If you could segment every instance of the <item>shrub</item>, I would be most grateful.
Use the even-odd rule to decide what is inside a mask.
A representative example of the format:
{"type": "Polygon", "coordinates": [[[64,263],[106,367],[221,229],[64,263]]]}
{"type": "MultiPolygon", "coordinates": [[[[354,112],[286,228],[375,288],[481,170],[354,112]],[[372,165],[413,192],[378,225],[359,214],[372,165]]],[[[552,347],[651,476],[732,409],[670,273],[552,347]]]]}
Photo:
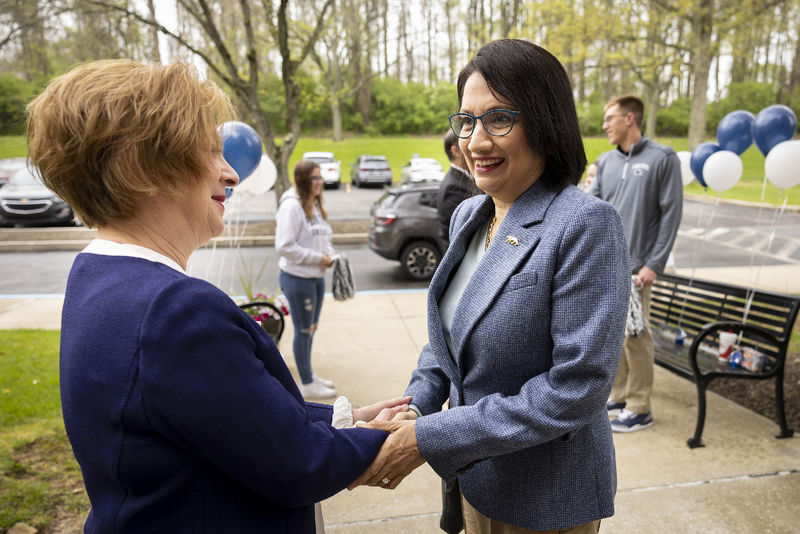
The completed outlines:
{"type": "Polygon", "coordinates": [[[34,88],[32,84],[20,78],[13,74],[5,73],[7,74],[0,74],[0,135],[22,135],[25,131],[25,123],[26,115],[25,104],[34,97],[34,88]]]}
{"type": "Polygon", "coordinates": [[[730,83],[727,89],[727,95],[718,102],[710,103],[707,108],[706,125],[707,131],[716,133],[717,126],[724,116],[735,110],[746,110],[756,114],[762,109],[776,103],[776,88],[771,84],[755,82],[730,83]]]}
{"type": "Polygon", "coordinates": [[[602,135],[602,125],[604,113],[604,103],[597,101],[586,101],[577,103],[576,106],[581,134],[585,136],[593,136],[602,135]]]}
{"type": "Polygon", "coordinates": [[[688,99],[679,99],[674,101],[668,106],[659,110],[657,114],[657,132],[659,136],[686,137],[688,133],[690,118],[691,101],[688,99]]]}

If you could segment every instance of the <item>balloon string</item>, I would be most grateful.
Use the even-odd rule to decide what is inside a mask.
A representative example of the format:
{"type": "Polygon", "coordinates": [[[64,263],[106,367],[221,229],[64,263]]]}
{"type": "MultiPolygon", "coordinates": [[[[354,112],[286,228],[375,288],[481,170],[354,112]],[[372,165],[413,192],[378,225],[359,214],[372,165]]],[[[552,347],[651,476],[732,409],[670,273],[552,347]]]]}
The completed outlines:
{"type": "MultiPolygon", "coordinates": [[[[241,218],[237,220],[237,232],[235,237],[231,244],[231,247],[236,249],[235,250],[237,257],[241,258],[240,250],[242,241],[244,236],[246,235],[246,231],[248,223],[248,218],[244,217],[240,212],[239,217],[241,218]]],[[[234,290],[234,281],[232,277],[230,280],[230,293],[232,294],[234,290]]],[[[256,283],[253,279],[252,283],[256,283]]]]}
{"type": "MultiPolygon", "coordinates": [[[[751,247],[750,262],[748,271],[749,285],[746,294],[746,304],[743,319],[743,324],[748,314],[755,292],[755,286],[758,276],[760,276],[760,267],[758,273],[753,270],[755,262],[756,248],[758,241],[758,229],[760,225],[763,208],[765,204],[767,183],[768,181],[766,174],[765,174],[762,185],[761,195],[755,225],[756,231],[753,237],[753,243],[751,247]]],[[[740,336],[741,339],[741,331],[740,336]]]]}
{"type": "MultiPolygon", "coordinates": [[[[782,191],[779,192],[778,200],[780,203],[780,197],[784,196],[780,209],[775,210],[770,226],[770,232],[766,249],[764,253],[765,256],[769,254],[776,232],[776,224],[779,217],[783,215],[788,201],[788,191],[782,191]]],[[[742,323],[744,325],[749,314],[749,313],[756,290],[756,286],[759,280],[764,261],[762,260],[761,264],[758,267],[755,280],[752,284],[751,292],[749,293],[743,314],[742,323]]],[[[742,332],[740,332],[739,341],[741,340],[742,332]]]]}
{"type": "MultiPolygon", "coordinates": [[[[700,241],[695,243],[692,255],[692,266],[686,291],[683,296],[682,306],[678,322],[678,329],[682,329],[682,322],[687,302],[688,292],[692,287],[695,276],[697,261],[697,253],[701,244],[705,241],[706,232],[703,232],[703,237],[700,241]]],[[[705,197],[708,192],[707,188],[704,188],[697,219],[696,228],[701,228],[702,221],[703,207],[705,204],[705,197]]],[[[709,225],[713,219],[717,204],[720,198],[718,192],[709,220],[709,225]]]]}

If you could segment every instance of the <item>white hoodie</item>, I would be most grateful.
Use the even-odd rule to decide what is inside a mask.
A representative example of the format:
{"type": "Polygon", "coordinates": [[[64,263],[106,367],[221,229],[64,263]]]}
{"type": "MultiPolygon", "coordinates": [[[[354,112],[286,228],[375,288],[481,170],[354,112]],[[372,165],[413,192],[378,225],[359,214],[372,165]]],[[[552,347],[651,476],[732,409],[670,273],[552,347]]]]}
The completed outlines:
{"type": "Polygon", "coordinates": [[[324,277],[326,269],[319,265],[323,255],[333,255],[332,238],[333,233],[331,226],[322,216],[317,206],[314,204],[312,221],[307,219],[295,189],[291,188],[282,195],[276,217],[276,225],[275,248],[280,255],[279,266],[281,270],[298,277],[307,278],[319,278],[324,277]]]}

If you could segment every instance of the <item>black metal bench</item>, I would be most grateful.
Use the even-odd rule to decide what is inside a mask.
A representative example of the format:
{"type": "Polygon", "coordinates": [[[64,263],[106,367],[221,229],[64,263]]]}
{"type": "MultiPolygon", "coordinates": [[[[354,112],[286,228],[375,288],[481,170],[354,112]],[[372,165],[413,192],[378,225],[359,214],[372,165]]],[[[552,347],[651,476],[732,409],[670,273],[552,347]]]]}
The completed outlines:
{"type": "Polygon", "coordinates": [[[275,344],[277,345],[283,333],[285,326],[285,322],[283,314],[279,308],[270,302],[264,301],[254,301],[239,305],[240,308],[246,311],[252,316],[254,311],[263,318],[261,320],[257,320],[270,336],[275,344]]]}
{"type": "Polygon", "coordinates": [[[777,438],[787,438],[793,435],[786,422],[783,389],[784,366],[790,337],[800,306],[800,297],[759,291],[754,292],[742,287],[685,278],[680,276],[664,274],[659,276],[652,288],[650,325],[654,340],[656,363],[667,369],[696,383],[698,398],[698,414],[694,436],[687,441],[691,448],[704,446],[701,440],[706,412],[706,389],[710,382],[717,378],[774,379],[777,422],[780,428],[777,438]],[[730,331],[740,335],[738,346],[755,348],[765,355],[762,369],[753,371],[742,367],[733,367],[718,358],[719,333],[730,331]],[[680,328],[688,335],[683,343],[676,342],[680,328]],[[749,298],[753,297],[744,325],[742,321],[749,298]]]}

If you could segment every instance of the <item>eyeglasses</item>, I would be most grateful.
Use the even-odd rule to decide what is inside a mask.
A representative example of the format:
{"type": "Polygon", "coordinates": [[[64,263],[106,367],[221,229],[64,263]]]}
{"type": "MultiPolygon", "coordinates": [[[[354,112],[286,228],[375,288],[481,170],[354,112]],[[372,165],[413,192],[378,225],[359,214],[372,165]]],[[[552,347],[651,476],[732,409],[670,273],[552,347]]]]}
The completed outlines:
{"type": "Polygon", "coordinates": [[[480,120],[486,132],[494,136],[505,136],[512,130],[514,123],[514,117],[522,112],[502,109],[494,109],[477,116],[467,113],[455,113],[449,117],[450,126],[455,135],[460,138],[469,138],[473,133],[477,120],[480,120]]]}
{"type": "Polygon", "coordinates": [[[608,116],[603,118],[603,124],[607,124],[611,122],[615,117],[624,117],[628,114],[616,113],[618,114],[612,114],[608,116]]]}
{"type": "Polygon", "coordinates": [[[311,181],[314,182],[320,182],[324,179],[322,177],[318,175],[315,175],[311,177],[311,181]]]}

